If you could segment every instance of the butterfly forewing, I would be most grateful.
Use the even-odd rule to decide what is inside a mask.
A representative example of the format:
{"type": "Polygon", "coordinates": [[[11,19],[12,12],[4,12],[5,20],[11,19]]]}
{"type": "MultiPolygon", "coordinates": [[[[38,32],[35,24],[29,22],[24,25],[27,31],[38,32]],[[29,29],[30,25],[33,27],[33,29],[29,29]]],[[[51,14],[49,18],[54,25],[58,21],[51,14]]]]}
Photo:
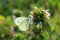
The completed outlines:
{"type": "Polygon", "coordinates": [[[26,19],[25,19],[20,23],[19,28],[20,30],[25,31],[29,29],[29,21],[26,19]]]}

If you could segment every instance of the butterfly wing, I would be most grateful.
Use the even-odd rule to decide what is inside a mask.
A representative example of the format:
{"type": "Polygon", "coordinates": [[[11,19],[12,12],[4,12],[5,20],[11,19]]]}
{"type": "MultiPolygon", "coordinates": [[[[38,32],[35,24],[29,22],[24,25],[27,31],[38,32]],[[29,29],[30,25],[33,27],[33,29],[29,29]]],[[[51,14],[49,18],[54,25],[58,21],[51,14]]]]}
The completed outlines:
{"type": "Polygon", "coordinates": [[[18,27],[22,21],[23,20],[27,18],[24,17],[19,17],[15,19],[14,22],[18,27]]]}
{"type": "Polygon", "coordinates": [[[27,31],[29,28],[29,21],[26,19],[22,21],[19,26],[19,29],[23,31],[27,31]]]}
{"type": "Polygon", "coordinates": [[[19,29],[22,31],[25,31],[29,29],[29,22],[28,18],[24,17],[20,17],[15,19],[15,23],[18,27],[19,25],[19,29]]]}

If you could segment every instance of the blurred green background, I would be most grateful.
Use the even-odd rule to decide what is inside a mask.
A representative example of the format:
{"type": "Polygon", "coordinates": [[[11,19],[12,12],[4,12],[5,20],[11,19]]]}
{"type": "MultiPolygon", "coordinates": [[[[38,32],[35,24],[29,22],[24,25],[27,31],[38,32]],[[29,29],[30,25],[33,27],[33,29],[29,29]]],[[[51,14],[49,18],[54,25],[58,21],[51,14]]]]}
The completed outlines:
{"type": "Polygon", "coordinates": [[[0,0],[0,40],[60,40],[60,0],[0,0]],[[47,30],[48,30],[48,33],[46,31],[42,31],[42,33],[41,33],[41,29],[43,30],[45,30],[42,28],[41,29],[34,29],[34,31],[33,32],[35,32],[35,34],[28,34],[29,33],[23,32],[19,30],[18,26],[15,25],[13,21],[12,15],[16,15],[18,17],[22,15],[22,16],[26,16],[27,17],[29,15],[30,11],[34,9],[34,7],[38,7],[39,8],[49,9],[49,12],[51,14],[50,20],[48,21],[48,23],[46,26],[50,27],[48,28],[46,27],[47,30]],[[13,10],[15,10],[16,8],[17,11],[16,14],[13,13],[13,10]],[[38,36],[35,35],[38,34],[38,36]],[[24,13],[22,14],[22,13],[24,13]],[[48,25],[48,24],[50,24],[48,25]],[[49,26],[49,25],[51,25],[49,26]],[[11,28],[11,27],[13,27],[11,28]],[[12,29],[12,28],[14,28],[12,29]],[[49,30],[49,29],[51,29],[49,30]],[[36,32],[36,31],[38,31],[36,32]],[[13,29],[14,29],[14,30],[13,29]],[[39,36],[40,35],[40,36],[39,36]]]}

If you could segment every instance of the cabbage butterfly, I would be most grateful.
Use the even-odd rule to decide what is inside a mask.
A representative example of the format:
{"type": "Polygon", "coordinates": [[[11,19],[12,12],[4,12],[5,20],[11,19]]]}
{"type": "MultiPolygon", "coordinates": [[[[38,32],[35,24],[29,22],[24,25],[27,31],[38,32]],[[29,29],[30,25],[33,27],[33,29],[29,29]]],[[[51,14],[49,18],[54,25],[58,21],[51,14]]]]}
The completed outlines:
{"type": "Polygon", "coordinates": [[[22,31],[27,31],[29,28],[29,19],[26,17],[19,17],[14,20],[14,21],[17,26],[19,26],[19,29],[22,31]]]}

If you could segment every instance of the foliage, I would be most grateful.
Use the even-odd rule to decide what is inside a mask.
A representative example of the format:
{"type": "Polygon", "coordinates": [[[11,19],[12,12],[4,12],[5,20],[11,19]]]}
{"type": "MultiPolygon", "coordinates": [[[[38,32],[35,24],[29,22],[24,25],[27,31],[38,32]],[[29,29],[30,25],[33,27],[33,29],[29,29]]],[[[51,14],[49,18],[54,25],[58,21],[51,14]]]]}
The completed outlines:
{"type": "Polygon", "coordinates": [[[60,15],[59,12],[60,14],[60,0],[0,0],[0,40],[60,40],[60,17],[59,19],[60,15]],[[16,24],[15,26],[13,15],[15,15],[17,17],[25,16],[26,17],[30,17],[28,16],[32,14],[30,12],[31,10],[33,14],[34,13],[33,15],[34,19],[33,17],[33,21],[32,23],[31,21],[29,26],[30,26],[29,30],[22,32],[24,31],[19,30],[18,26],[16,24]],[[50,18],[48,21],[47,18],[44,16],[46,16],[42,10],[43,9],[49,9],[49,13],[51,14],[50,18]],[[42,22],[42,26],[41,27],[40,22],[42,22]],[[13,31],[11,28],[12,25],[13,31]],[[37,6],[38,9],[36,9],[37,6]]]}

